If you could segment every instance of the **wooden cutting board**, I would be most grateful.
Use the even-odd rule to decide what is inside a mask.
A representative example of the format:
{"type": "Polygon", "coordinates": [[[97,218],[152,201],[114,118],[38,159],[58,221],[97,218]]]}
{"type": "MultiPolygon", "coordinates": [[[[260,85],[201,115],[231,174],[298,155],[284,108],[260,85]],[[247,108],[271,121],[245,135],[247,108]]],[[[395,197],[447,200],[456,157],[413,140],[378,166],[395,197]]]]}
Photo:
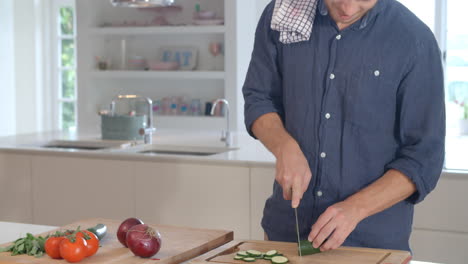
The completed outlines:
{"type": "MultiPolygon", "coordinates": [[[[404,251],[377,249],[349,247],[341,247],[335,250],[320,253],[306,256],[298,257],[297,243],[266,241],[232,241],[189,262],[197,264],[214,264],[218,263],[237,264],[246,264],[247,262],[233,259],[237,252],[241,250],[245,250],[254,249],[262,252],[266,252],[273,249],[277,250],[289,259],[289,264],[407,264],[411,260],[411,256],[409,252],[404,251]]],[[[259,259],[254,262],[248,263],[257,264],[271,264],[271,262],[263,259],[259,259]]]]}
{"type": "MultiPolygon", "coordinates": [[[[101,246],[96,255],[85,259],[78,263],[120,263],[145,264],[149,263],[156,264],[171,264],[180,263],[201,255],[228,242],[233,240],[233,231],[202,229],[149,224],[160,232],[162,239],[162,245],[160,251],[152,257],[161,260],[145,259],[135,256],[129,249],[122,246],[116,237],[116,233],[121,221],[105,219],[91,219],[89,220],[81,221],[64,226],[59,229],[75,229],[79,226],[84,229],[94,226],[99,223],[104,223],[107,227],[107,234],[101,242],[101,246]]],[[[14,263],[35,264],[52,264],[69,263],[64,260],[54,260],[45,255],[41,258],[36,258],[24,255],[16,256],[10,256],[11,252],[0,253],[0,264],[14,263]]],[[[40,235],[44,236],[55,231],[55,230],[40,235]]],[[[5,244],[0,247],[4,247],[10,244],[5,244]]]]}

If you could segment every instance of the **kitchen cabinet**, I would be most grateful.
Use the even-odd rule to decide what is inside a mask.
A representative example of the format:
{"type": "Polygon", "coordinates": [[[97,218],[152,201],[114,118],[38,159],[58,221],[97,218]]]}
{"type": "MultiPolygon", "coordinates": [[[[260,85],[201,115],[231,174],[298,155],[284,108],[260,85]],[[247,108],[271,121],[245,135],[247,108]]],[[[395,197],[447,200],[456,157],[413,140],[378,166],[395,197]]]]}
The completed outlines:
{"type": "Polygon", "coordinates": [[[134,173],[131,162],[95,159],[43,156],[32,156],[32,178],[33,188],[32,192],[34,223],[46,225],[62,225],[82,219],[93,218],[98,216],[103,218],[122,219],[134,215],[134,173]]]}
{"type": "Polygon", "coordinates": [[[275,178],[275,168],[250,168],[250,188],[251,202],[250,200],[251,208],[250,206],[251,220],[250,218],[251,231],[250,235],[251,239],[260,240],[264,240],[264,232],[261,226],[261,222],[263,215],[263,211],[267,198],[272,194],[273,190],[273,185],[275,178]]]}
{"type": "Polygon", "coordinates": [[[26,223],[32,223],[32,196],[31,192],[32,188],[31,183],[31,158],[26,155],[20,155],[0,153],[0,221],[10,221],[26,223]]]}
{"type": "Polygon", "coordinates": [[[249,169],[245,167],[235,166],[203,165],[198,164],[182,163],[138,162],[135,167],[136,216],[149,222],[164,224],[202,228],[221,229],[233,230],[236,239],[248,239],[250,235],[249,188],[249,169]]]}
{"type": "Polygon", "coordinates": [[[422,202],[415,207],[415,212],[413,230],[410,244],[412,248],[415,259],[438,262],[442,263],[465,264],[468,257],[468,253],[466,250],[468,243],[468,213],[466,206],[468,199],[466,192],[468,188],[468,179],[466,175],[454,173],[443,173],[435,190],[422,202]]]}

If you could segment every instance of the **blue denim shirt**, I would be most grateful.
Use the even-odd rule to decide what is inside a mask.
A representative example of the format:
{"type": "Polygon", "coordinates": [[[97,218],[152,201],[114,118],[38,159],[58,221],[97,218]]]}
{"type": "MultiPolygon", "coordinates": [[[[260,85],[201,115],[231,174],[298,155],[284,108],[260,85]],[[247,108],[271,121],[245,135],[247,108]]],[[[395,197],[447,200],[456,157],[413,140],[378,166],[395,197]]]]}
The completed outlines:
{"type": "MultiPolygon", "coordinates": [[[[312,172],[312,179],[298,210],[301,239],[306,239],[317,218],[330,206],[347,198],[375,181],[391,168],[403,173],[415,183],[417,190],[411,197],[383,211],[361,221],[343,245],[393,249],[410,250],[409,241],[412,225],[414,204],[423,200],[435,187],[441,172],[444,156],[445,118],[443,73],[440,52],[432,32],[411,12],[395,0],[380,0],[362,19],[340,32],[322,0],[318,6],[312,35],[310,41],[291,44],[279,43],[279,33],[271,30],[270,25],[274,3],[267,6],[258,25],[251,62],[243,89],[245,101],[245,124],[252,136],[251,125],[261,115],[271,112],[277,112],[283,120],[286,130],[296,139],[307,159],[312,172]]],[[[271,240],[296,241],[294,212],[290,202],[283,199],[281,186],[274,182],[273,193],[266,202],[262,226],[271,240]]]]}

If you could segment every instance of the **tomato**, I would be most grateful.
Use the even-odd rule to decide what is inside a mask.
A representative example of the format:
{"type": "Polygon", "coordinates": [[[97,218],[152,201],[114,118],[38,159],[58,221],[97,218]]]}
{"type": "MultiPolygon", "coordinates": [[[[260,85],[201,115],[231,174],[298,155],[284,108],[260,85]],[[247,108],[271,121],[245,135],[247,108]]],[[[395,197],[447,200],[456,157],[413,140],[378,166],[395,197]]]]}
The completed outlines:
{"type": "Polygon", "coordinates": [[[46,240],[45,245],[45,250],[48,256],[54,259],[62,259],[61,255],[60,254],[59,247],[62,240],[66,238],[63,237],[50,237],[46,240]]]}
{"type": "Polygon", "coordinates": [[[76,236],[79,237],[81,237],[85,239],[87,243],[87,252],[86,256],[88,257],[93,255],[98,251],[99,247],[99,240],[97,236],[93,233],[87,230],[83,230],[83,231],[78,232],[76,236]],[[87,234],[89,237],[89,239],[86,239],[83,233],[83,232],[87,234]]]}
{"type": "Polygon", "coordinates": [[[87,249],[87,243],[85,239],[81,237],[77,237],[73,238],[65,238],[65,239],[61,241],[59,248],[60,248],[60,255],[66,260],[71,263],[78,262],[85,258],[86,257],[87,249]]]}

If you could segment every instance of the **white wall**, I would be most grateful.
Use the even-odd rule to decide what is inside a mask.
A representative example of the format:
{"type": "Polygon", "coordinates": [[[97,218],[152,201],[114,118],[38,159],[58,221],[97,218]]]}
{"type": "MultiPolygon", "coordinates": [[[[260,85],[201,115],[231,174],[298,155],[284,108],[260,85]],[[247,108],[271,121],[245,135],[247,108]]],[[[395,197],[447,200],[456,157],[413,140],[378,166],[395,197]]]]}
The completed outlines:
{"type": "Polygon", "coordinates": [[[14,48],[13,16],[13,0],[2,0],[0,3],[0,32],[2,32],[0,35],[0,92],[1,96],[0,107],[0,113],[2,113],[2,120],[0,123],[0,136],[11,135],[15,133],[15,125],[16,127],[15,118],[16,113],[15,110],[15,100],[14,77],[14,59],[13,52],[14,48]]]}
{"type": "Polygon", "coordinates": [[[35,20],[35,0],[26,0],[16,1],[8,0],[13,2],[14,12],[14,56],[15,61],[14,65],[15,75],[16,101],[16,133],[20,134],[33,132],[37,131],[36,116],[36,72],[35,53],[36,49],[35,30],[36,25],[35,20]]]}
{"type": "Polygon", "coordinates": [[[35,58],[36,54],[35,17],[35,0],[23,0],[19,1],[9,0],[1,0],[0,5],[0,44],[0,90],[1,94],[0,109],[0,113],[2,113],[2,120],[0,123],[0,136],[16,134],[28,133],[37,131],[36,108],[36,71],[35,58]]]}
{"type": "Polygon", "coordinates": [[[256,18],[257,22],[258,20],[262,14],[266,5],[267,5],[273,0],[256,0],[256,12],[257,10],[256,18]]]}

